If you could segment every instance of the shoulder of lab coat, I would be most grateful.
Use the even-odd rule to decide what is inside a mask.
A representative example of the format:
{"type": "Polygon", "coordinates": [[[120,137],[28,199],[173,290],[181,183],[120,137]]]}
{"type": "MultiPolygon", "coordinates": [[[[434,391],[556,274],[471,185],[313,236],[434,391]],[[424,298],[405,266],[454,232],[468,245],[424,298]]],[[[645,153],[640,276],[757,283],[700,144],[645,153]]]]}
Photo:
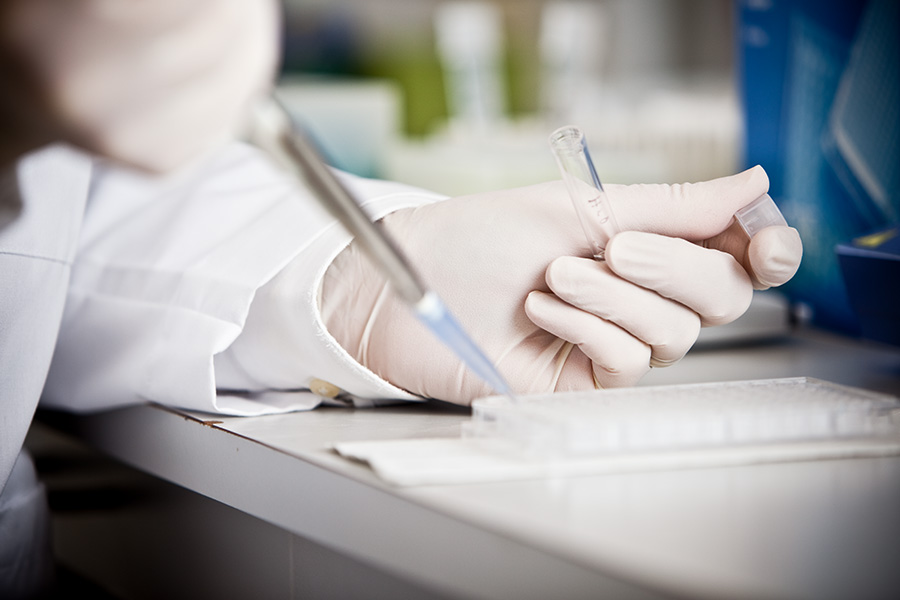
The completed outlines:
{"type": "MultiPolygon", "coordinates": [[[[99,169],[92,185],[60,333],[43,400],[45,405],[87,411],[149,401],[195,410],[240,415],[262,414],[312,408],[324,398],[305,389],[323,379],[342,389],[347,398],[369,399],[388,398],[415,399],[361,367],[326,332],[317,309],[316,290],[327,266],[351,238],[302,186],[276,169],[256,149],[235,142],[187,171],[157,179],[118,168],[99,169]],[[296,312],[306,351],[296,358],[292,382],[286,389],[282,381],[267,381],[257,388],[217,394],[215,357],[229,348],[243,330],[256,292],[289,264],[302,264],[302,278],[308,291],[296,312]]],[[[434,201],[438,196],[403,185],[342,176],[375,219],[399,208],[434,201]]],[[[277,349],[261,340],[260,355],[277,357],[277,349]]],[[[222,364],[219,377],[233,381],[236,377],[222,364]]]]}

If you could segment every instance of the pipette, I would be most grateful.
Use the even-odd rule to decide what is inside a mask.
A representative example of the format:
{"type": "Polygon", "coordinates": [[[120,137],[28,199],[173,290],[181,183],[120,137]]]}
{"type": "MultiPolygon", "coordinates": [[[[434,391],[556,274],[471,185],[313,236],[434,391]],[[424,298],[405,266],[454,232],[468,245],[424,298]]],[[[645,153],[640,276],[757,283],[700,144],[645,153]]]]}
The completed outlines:
{"type": "Polygon", "coordinates": [[[297,128],[287,110],[275,98],[269,98],[257,106],[252,118],[249,141],[264,151],[280,166],[307,183],[323,206],[353,234],[356,240],[387,277],[397,295],[407,302],[419,319],[478,376],[486,382],[498,393],[516,400],[510,387],[493,364],[464,331],[436,294],[425,286],[384,230],[371,220],[348,191],[325,164],[312,144],[297,128]]]}
{"type": "MultiPolygon", "coordinates": [[[[593,256],[598,260],[604,260],[606,245],[610,238],[620,231],[607,195],[599,178],[590,155],[584,133],[576,126],[564,126],[553,132],[548,140],[589,244],[593,256]]],[[[771,196],[764,194],[735,213],[735,218],[749,238],[766,227],[777,225],[788,226],[786,221],[771,196]]]]}

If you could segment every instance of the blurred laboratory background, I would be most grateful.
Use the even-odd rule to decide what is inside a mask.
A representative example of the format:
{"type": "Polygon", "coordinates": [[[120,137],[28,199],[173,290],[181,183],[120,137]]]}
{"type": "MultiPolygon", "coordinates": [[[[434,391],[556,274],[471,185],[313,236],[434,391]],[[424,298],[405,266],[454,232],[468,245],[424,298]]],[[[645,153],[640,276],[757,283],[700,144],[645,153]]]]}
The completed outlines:
{"type": "Polygon", "coordinates": [[[285,50],[279,95],[336,167],[361,175],[405,182],[452,195],[530,184],[559,177],[546,141],[550,131],[569,123],[585,130],[601,180],[620,183],[701,181],[762,164],[771,176],[771,194],[803,239],[806,252],[800,272],[785,289],[797,314],[824,328],[900,345],[900,253],[898,181],[898,59],[899,3],[892,0],[514,0],[472,1],[408,0],[287,0],[285,50]]]}

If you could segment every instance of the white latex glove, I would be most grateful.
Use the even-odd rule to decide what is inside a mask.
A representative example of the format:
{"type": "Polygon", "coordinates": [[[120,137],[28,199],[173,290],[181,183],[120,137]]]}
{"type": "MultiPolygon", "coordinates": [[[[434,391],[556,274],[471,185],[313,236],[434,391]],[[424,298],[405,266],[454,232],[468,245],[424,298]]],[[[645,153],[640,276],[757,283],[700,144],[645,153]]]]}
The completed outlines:
{"type": "Polygon", "coordinates": [[[185,163],[236,132],[251,101],[269,88],[274,76],[279,37],[277,4],[272,0],[154,0],[141,2],[124,0],[6,0],[0,7],[0,123],[5,134],[0,142],[0,164],[10,161],[25,152],[52,141],[67,141],[95,153],[148,170],[165,171],[185,163]]]}
{"type": "MultiPolygon", "coordinates": [[[[457,198],[388,215],[383,223],[426,280],[519,393],[632,385],[654,365],[669,365],[682,357],[696,340],[701,325],[722,325],[740,316],[748,306],[754,289],[785,283],[798,268],[802,250],[797,230],[786,227],[766,228],[749,242],[733,218],[734,212],[768,191],[768,178],[761,167],[737,175],[699,184],[608,186],[608,194],[622,232],[609,241],[606,264],[589,258],[584,236],[562,182],[457,198]]],[[[320,301],[326,326],[344,348],[360,362],[390,382],[416,394],[465,404],[491,391],[427,331],[389,289],[382,275],[353,243],[338,256],[325,275],[320,301]]]]}

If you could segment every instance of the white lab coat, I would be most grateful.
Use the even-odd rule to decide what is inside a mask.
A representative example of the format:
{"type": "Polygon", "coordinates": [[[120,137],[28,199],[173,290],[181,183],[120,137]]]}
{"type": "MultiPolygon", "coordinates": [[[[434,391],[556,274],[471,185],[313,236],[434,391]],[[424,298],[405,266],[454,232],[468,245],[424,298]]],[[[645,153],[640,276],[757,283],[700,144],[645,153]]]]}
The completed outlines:
{"type": "Polygon", "coordinates": [[[0,173],[0,597],[23,597],[45,592],[53,561],[49,546],[49,513],[42,486],[38,481],[30,458],[20,450],[40,395],[51,359],[65,300],[71,265],[77,246],[78,234],[87,195],[92,164],[87,158],[60,146],[33,154],[0,173]],[[30,202],[39,197],[45,202],[30,202]]]}
{"type": "Polygon", "coordinates": [[[0,491],[10,474],[38,402],[51,359],[65,300],[71,266],[75,253],[90,180],[91,164],[89,158],[62,147],[54,147],[28,156],[0,174],[0,491]],[[31,202],[38,197],[43,202],[31,202]]]}
{"type": "MultiPolygon", "coordinates": [[[[0,395],[0,485],[7,478],[43,388],[42,405],[74,411],[89,411],[151,401],[189,409],[238,415],[253,415],[312,408],[324,400],[306,389],[311,379],[325,380],[343,390],[342,397],[361,403],[387,398],[413,400],[417,398],[387,383],[354,361],[325,330],[318,310],[317,290],[326,267],[351,238],[308,192],[277,170],[255,149],[235,142],[182,173],[160,179],[95,163],[80,153],[57,146],[19,161],[18,185],[24,211],[16,212],[11,189],[5,189],[5,226],[0,231],[0,395]],[[217,375],[232,388],[241,380],[239,365],[215,359],[240,335],[257,291],[290,263],[304,293],[289,329],[273,321],[272,345],[260,338],[259,355],[291,365],[270,384],[260,381],[250,393],[217,393],[217,375]],[[278,337],[288,330],[304,342],[300,354],[286,362],[279,354],[278,337]]],[[[375,219],[403,207],[434,201],[438,196],[403,185],[345,176],[345,181],[375,219]]]]}

